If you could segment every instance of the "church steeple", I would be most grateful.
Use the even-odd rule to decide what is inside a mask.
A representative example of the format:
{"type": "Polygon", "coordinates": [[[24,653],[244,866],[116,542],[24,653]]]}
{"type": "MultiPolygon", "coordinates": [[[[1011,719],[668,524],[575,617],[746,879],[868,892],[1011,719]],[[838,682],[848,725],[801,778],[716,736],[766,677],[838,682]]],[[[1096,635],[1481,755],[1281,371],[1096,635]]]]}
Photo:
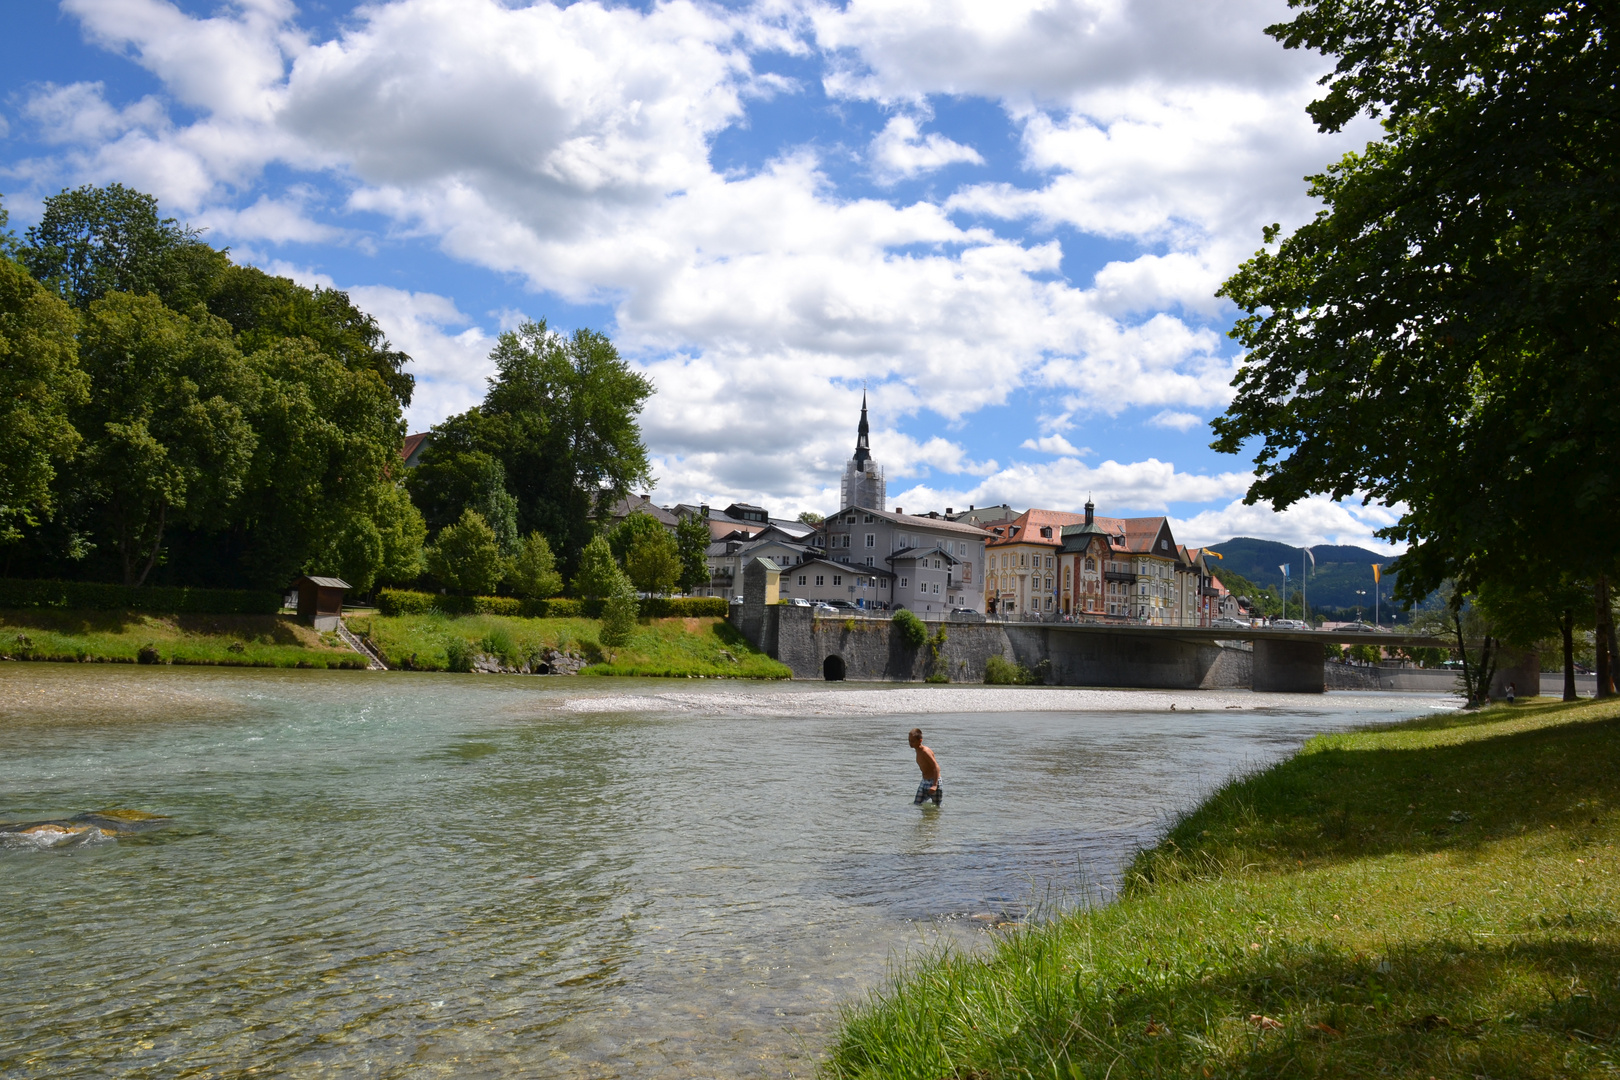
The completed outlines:
{"type": "Polygon", "coordinates": [[[867,397],[863,389],[863,395],[856,447],[854,452],[853,459],[859,471],[865,471],[866,464],[870,458],[869,435],[869,426],[867,412],[867,397]]]}
{"type": "Polygon", "coordinates": [[[854,454],[845,467],[841,485],[841,506],[846,507],[858,507],[880,510],[886,510],[886,486],[883,469],[872,457],[869,440],[869,425],[866,394],[863,389],[862,405],[854,454]]]}

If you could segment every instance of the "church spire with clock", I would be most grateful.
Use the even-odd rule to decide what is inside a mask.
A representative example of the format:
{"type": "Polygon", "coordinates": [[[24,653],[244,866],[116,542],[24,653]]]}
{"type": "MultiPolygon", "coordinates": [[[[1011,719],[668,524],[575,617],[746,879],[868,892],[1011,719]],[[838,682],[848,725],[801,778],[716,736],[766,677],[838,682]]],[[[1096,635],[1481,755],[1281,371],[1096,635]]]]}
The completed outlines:
{"type": "Polygon", "coordinates": [[[886,489],[883,469],[873,459],[870,453],[866,395],[863,391],[863,397],[855,451],[844,470],[841,487],[840,507],[858,507],[886,511],[886,489]]]}

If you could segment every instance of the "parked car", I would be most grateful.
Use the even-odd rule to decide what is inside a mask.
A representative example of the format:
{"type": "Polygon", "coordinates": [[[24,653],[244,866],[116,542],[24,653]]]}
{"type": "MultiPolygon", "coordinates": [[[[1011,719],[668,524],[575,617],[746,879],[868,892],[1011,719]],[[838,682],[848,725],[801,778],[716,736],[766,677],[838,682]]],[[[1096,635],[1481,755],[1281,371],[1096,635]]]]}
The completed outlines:
{"type": "Polygon", "coordinates": [[[962,607],[957,607],[950,610],[950,615],[953,620],[964,622],[986,622],[985,616],[974,609],[962,607]]]}
{"type": "Polygon", "coordinates": [[[817,601],[814,605],[814,609],[817,613],[824,614],[839,614],[839,609],[824,601],[817,601]]]}
{"type": "Polygon", "coordinates": [[[791,598],[790,602],[791,606],[810,608],[812,605],[810,601],[804,598],[791,598]]]}
{"type": "Polygon", "coordinates": [[[1211,621],[1211,627],[1216,628],[1245,629],[1251,629],[1251,624],[1245,620],[1230,616],[1218,616],[1211,621]]]}
{"type": "Polygon", "coordinates": [[[847,611],[852,612],[858,610],[854,604],[848,601],[840,599],[835,599],[822,602],[826,605],[842,611],[847,611]]]}
{"type": "Polygon", "coordinates": [[[1270,624],[1271,628],[1275,629],[1294,630],[1305,630],[1309,628],[1303,620],[1289,619],[1274,619],[1270,624]]]}
{"type": "Polygon", "coordinates": [[[1340,626],[1338,629],[1343,632],[1366,633],[1373,633],[1378,632],[1376,628],[1370,624],[1362,622],[1357,622],[1340,626]]]}

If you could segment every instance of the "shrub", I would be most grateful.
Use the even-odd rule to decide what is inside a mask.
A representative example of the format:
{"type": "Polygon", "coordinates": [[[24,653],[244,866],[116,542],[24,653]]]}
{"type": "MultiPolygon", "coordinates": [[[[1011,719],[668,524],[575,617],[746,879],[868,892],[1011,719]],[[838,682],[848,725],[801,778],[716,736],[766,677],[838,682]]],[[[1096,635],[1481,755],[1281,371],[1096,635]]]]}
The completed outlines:
{"type": "Polygon", "coordinates": [[[505,627],[497,626],[486,633],[480,644],[481,649],[487,654],[497,657],[505,664],[513,667],[517,662],[517,647],[511,635],[505,627]]]}
{"type": "Polygon", "coordinates": [[[161,663],[161,658],[157,649],[154,644],[149,643],[140,647],[137,652],[137,663],[145,665],[155,665],[161,663]]]}
{"type": "Polygon", "coordinates": [[[280,592],[265,590],[229,590],[122,586],[101,583],[11,579],[0,579],[0,609],[47,608],[136,611],[163,614],[196,613],[219,614],[276,614],[280,609],[283,597],[280,592]]]}
{"type": "Polygon", "coordinates": [[[473,651],[466,641],[453,637],[446,640],[447,669],[452,672],[466,673],[472,670],[473,651]]]}
{"type": "Polygon", "coordinates": [[[924,622],[909,610],[902,609],[895,612],[891,620],[895,628],[907,645],[914,649],[921,648],[928,640],[928,633],[924,622]]]}
{"type": "Polygon", "coordinates": [[[724,618],[729,615],[729,603],[724,597],[679,597],[675,598],[648,598],[641,601],[640,608],[641,616],[651,618],[678,617],[717,617],[724,618]]]}
{"type": "Polygon", "coordinates": [[[433,546],[426,554],[428,572],[448,586],[466,593],[479,594],[491,592],[506,574],[506,567],[494,531],[480,514],[470,508],[464,510],[459,521],[441,530],[433,546]]]}
{"type": "Polygon", "coordinates": [[[1035,681],[1033,674],[1024,665],[1010,661],[999,655],[993,655],[987,660],[984,680],[985,684],[1006,685],[1029,685],[1035,681]]]}
{"type": "MultiPolygon", "coordinates": [[[[438,595],[419,591],[384,589],[377,593],[377,605],[382,615],[424,615],[436,612],[447,615],[485,614],[537,618],[600,618],[605,604],[599,599],[582,600],[569,598],[519,599],[507,597],[438,595]]],[[[640,615],[651,618],[680,617],[726,617],[729,611],[727,600],[717,597],[649,598],[640,602],[640,615]]]]}

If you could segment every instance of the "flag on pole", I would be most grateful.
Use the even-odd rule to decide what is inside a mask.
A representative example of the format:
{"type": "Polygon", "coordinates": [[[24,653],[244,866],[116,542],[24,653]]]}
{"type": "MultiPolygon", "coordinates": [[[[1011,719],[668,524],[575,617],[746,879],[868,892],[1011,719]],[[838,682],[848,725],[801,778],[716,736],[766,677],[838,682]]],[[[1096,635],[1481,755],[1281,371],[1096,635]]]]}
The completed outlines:
{"type": "Polygon", "coordinates": [[[1311,568],[1315,568],[1315,563],[1314,554],[1308,547],[1304,549],[1305,553],[1309,559],[1311,568]]]}
{"type": "Polygon", "coordinates": [[[1381,581],[1381,565],[1375,563],[1372,567],[1375,584],[1381,581]]]}
{"type": "Polygon", "coordinates": [[[1290,573],[1290,565],[1284,564],[1279,566],[1279,569],[1285,578],[1289,577],[1290,573]]]}

